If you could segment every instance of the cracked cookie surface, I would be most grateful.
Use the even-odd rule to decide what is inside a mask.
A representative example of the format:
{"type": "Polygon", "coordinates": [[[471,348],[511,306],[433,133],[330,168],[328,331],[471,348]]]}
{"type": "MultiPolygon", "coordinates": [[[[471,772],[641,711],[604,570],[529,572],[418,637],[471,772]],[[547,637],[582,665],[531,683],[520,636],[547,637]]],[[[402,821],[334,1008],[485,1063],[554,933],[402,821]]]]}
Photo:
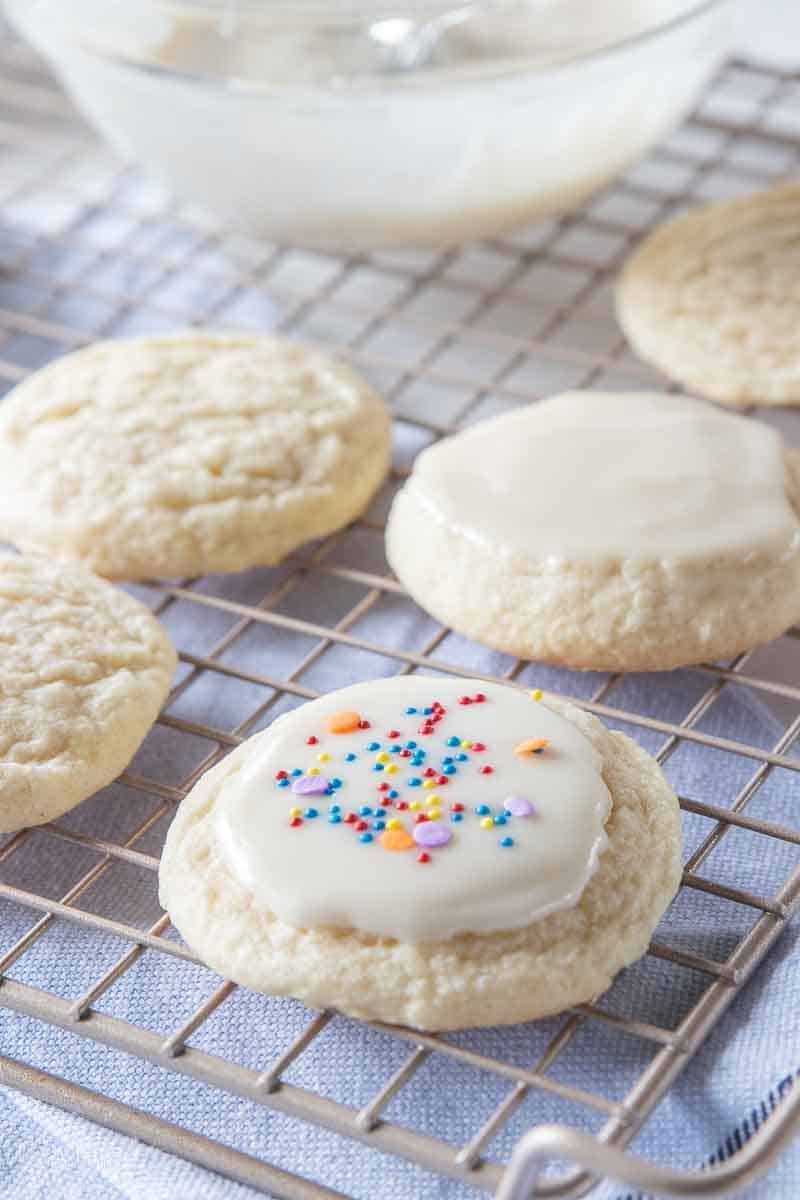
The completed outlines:
{"type": "Polygon", "coordinates": [[[153,722],[166,695],[176,658],[166,633],[146,607],[133,598],[81,568],[34,557],[0,553],[0,831],[4,832],[54,819],[113,780],[125,768],[153,722]]]}
{"type": "Polygon", "coordinates": [[[345,364],[316,350],[270,337],[191,333],[98,343],[50,364],[14,388],[0,409],[0,536],[22,548],[82,562],[100,575],[120,579],[202,574],[276,563],[298,545],[341,528],[362,512],[388,469],[390,421],[382,399],[345,364]]]}

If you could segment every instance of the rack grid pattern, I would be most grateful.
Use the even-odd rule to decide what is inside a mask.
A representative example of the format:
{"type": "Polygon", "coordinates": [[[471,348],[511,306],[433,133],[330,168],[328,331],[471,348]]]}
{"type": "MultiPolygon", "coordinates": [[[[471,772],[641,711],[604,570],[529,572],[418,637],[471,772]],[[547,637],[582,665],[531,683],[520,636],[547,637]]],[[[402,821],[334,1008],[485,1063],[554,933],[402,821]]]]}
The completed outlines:
{"type": "MultiPolygon", "coordinates": [[[[282,567],[224,579],[159,582],[135,589],[173,629],[197,631],[180,641],[180,674],[154,732],[104,805],[95,801],[52,824],[0,840],[0,902],[14,940],[0,944],[0,1006],[92,1039],[301,1122],[310,1122],[486,1192],[500,1185],[505,1155],[492,1152],[499,1137],[541,1097],[564,1104],[606,1143],[626,1147],[776,940],[800,897],[799,830],[771,819],[761,789],[799,770],[800,688],[770,678],[758,652],[688,670],[684,712],[661,711],[656,678],[643,703],[632,703],[624,676],[542,671],[495,654],[476,660],[467,644],[416,611],[382,561],[381,531],[388,504],[419,448],[469,422],[567,387],[663,386],[663,381],[632,358],[613,320],[610,297],[615,272],[635,241],[652,224],[700,199],[749,190],[796,170],[800,143],[800,80],[735,61],[723,70],[693,118],[653,155],[583,209],[471,248],[340,258],[228,236],[191,209],[175,207],[152,181],[119,164],[96,143],[33,54],[7,37],[0,46],[0,392],[46,361],[97,338],[196,325],[273,330],[338,346],[384,391],[396,414],[397,456],[390,480],[359,525],[295,555],[282,567]],[[155,884],[160,844],[175,806],[204,770],[279,712],[334,686],[354,669],[366,677],[399,672],[452,673],[551,686],[640,738],[666,767],[688,746],[713,751],[741,768],[730,793],[680,798],[694,830],[681,894],[737,908],[739,932],[723,956],[657,934],[647,957],[694,980],[690,1002],[668,1020],[658,1006],[620,1013],[602,999],[545,1024],[536,1055],[526,1063],[458,1037],[365,1025],[364,1036],[391,1039],[397,1064],[373,1093],[352,1104],[292,1082],[292,1070],[342,1017],[295,1008],[283,1045],[262,1062],[245,1064],[203,1048],[203,1031],[241,990],[206,973],[206,993],[188,1012],[177,1000],[157,1030],[103,1004],[148,955],[164,956],[176,969],[194,960],[156,905],[155,884]],[[480,1125],[454,1140],[392,1119],[392,1103],[442,1056],[462,1068],[466,1087],[490,1078],[499,1098],[480,1125]],[[589,1027],[642,1045],[641,1067],[620,1094],[601,1094],[559,1077],[559,1065],[589,1027]],[[783,732],[771,743],[749,744],[714,718],[726,698],[746,692],[769,704],[783,732]],[[738,832],[755,838],[759,857],[775,860],[774,885],[764,894],[725,877],[725,843],[738,832]],[[49,988],[25,969],[44,945],[63,946],[68,978],[49,988]],[[228,694],[237,719],[218,718],[220,693],[228,694]],[[59,865],[45,882],[35,868],[42,859],[59,865]],[[396,637],[377,637],[389,613],[396,637]]],[[[77,1084],[0,1057],[0,1080],[134,1134],[289,1200],[319,1200],[339,1192],[77,1084]]],[[[588,1174],[573,1172],[543,1184],[540,1194],[577,1197],[592,1185],[588,1174]]],[[[781,640],[781,654],[797,653],[798,630],[781,640]]]]}

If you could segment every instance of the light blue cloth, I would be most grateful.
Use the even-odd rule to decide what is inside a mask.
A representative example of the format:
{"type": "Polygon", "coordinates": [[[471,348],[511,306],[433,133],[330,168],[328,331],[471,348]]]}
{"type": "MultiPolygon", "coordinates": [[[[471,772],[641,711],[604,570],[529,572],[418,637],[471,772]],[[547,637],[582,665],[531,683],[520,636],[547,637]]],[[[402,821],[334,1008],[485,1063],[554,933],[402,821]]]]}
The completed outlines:
{"type": "MultiPolygon", "coordinates": [[[[363,1200],[437,1197],[456,1200],[477,1194],[472,1189],[93,1043],[0,1009],[1,1052],[114,1096],[363,1200]]],[[[706,1161],[775,1087],[800,1066],[800,990],[796,928],[790,928],[635,1142],[638,1151],[659,1161],[691,1167],[706,1161]]],[[[0,1094],[2,1192],[16,1199],[244,1200],[252,1191],[9,1091],[0,1094]]],[[[469,1139],[513,1085],[434,1055],[387,1108],[387,1118],[459,1143],[469,1139]]],[[[338,1016],[287,1072],[286,1080],[356,1106],[366,1102],[407,1056],[410,1047],[338,1016]]],[[[99,1002],[98,1008],[168,1034],[178,1028],[219,982],[208,970],[148,951],[99,1002]]],[[[300,1004],[236,990],[192,1040],[192,1045],[261,1068],[285,1048],[310,1017],[300,1004]]],[[[127,948],[117,940],[60,922],[11,969],[12,976],[68,997],[78,995],[127,948]]],[[[554,1077],[619,1100],[656,1051],[652,1044],[588,1021],[553,1069],[554,1077]]],[[[708,978],[648,957],[621,976],[602,1003],[615,1011],[672,1026],[700,994],[708,978]]],[[[661,942],[719,959],[725,958],[756,915],[754,911],[685,888],[657,932],[661,942]]],[[[771,896],[797,861],[797,848],[733,828],[700,870],[705,876],[771,896]]],[[[727,805],[758,764],[684,742],[666,766],[677,789],[696,799],[727,805]]],[[[665,719],[681,720],[710,683],[699,671],[629,677],[613,690],[608,703],[665,719]]],[[[780,724],[751,692],[727,688],[698,728],[768,748],[780,735],[780,724]]],[[[117,865],[84,901],[95,910],[143,925],[158,915],[149,873],[117,865]]],[[[60,895],[77,876],[76,856],[57,841],[39,835],[4,868],[4,877],[60,895]]],[[[190,688],[172,709],[178,715],[230,728],[264,693],[213,678],[190,688]]],[[[454,1041],[521,1065],[531,1065],[561,1022],[556,1018],[518,1027],[455,1034],[454,1041]]],[[[488,1150],[504,1160],[522,1132],[539,1122],[560,1121],[595,1130],[600,1119],[586,1109],[532,1091],[488,1150]]],[[[73,827],[119,839],[144,815],[143,798],[117,785],[63,820],[73,827]]],[[[209,746],[158,729],[134,762],[140,773],[176,781],[209,746]]],[[[352,630],[365,638],[418,646],[429,620],[390,596],[352,630]]],[[[270,659],[270,671],[288,670],[308,649],[303,638],[258,628],[226,657],[241,666],[270,659]]],[[[793,824],[800,799],[800,776],[777,768],[747,809],[764,818],[793,824]]],[[[353,676],[390,672],[389,660],[332,651],[302,676],[311,687],[326,688],[353,676]]],[[[174,634],[201,654],[221,632],[220,613],[179,603],[165,617],[174,634]]],[[[352,584],[332,579],[323,597],[311,583],[294,598],[292,612],[326,620],[353,603],[352,584]]],[[[788,1200],[800,1191],[800,1152],[791,1149],[752,1197],[788,1200]]],[[[279,569],[207,581],[200,588],[251,601],[281,577],[279,569]]],[[[450,636],[436,655],[481,670],[501,671],[507,660],[450,636]]],[[[531,668],[525,681],[588,695],[601,677],[531,668]]],[[[14,905],[2,906],[3,948],[29,927],[34,917],[14,905]]],[[[712,829],[711,822],[684,814],[687,853],[712,829]]],[[[349,535],[337,558],[371,555],[363,534],[349,535]]],[[[664,735],[639,731],[637,736],[654,751],[664,735]]],[[[142,849],[157,849],[160,833],[143,838],[142,849]]],[[[603,1194],[623,1198],[626,1189],[611,1187],[603,1194]]]]}

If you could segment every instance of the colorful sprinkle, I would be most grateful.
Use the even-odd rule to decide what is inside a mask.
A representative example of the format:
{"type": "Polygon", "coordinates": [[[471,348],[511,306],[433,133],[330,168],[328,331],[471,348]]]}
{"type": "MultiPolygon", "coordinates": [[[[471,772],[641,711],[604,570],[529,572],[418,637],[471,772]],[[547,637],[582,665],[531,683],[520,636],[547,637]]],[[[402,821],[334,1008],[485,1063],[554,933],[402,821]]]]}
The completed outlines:
{"type": "Polygon", "coordinates": [[[383,763],[376,762],[371,769],[375,772],[381,772],[385,769],[383,763]]]}
{"type": "Polygon", "coordinates": [[[494,826],[494,820],[490,817],[484,817],[480,822],[481,828],[486,829],[492,829],[494,826]]]}
{"type": "Polygon", "coordinates": [[[450,804],[450,810],[453,812],[464,812],[464,807],[463,803],[457,801],[450,804]]]}
{"type": "Polygon", "coordinates": [[[410,740],[405,743],[405,747],[410,750],[413,750],[417,748],[417,744],[416,741],[410,740]]]}
{"type": "Polygon", "coordinates": [[[497,826],[504,826],[507,822],[507,816],[501,813],[494,817],[494,824],[497,826]]]}
{"type": "Polygon", "coordinates": [[[319,774],[313,775],[309,775],[298,778],[291,784],[291,789],[294,794],[301,795],[320,795],[324,794],[328,786],[328,781],[326,777],[319,774]]]}
{"type": "Polygon", "coordinates": [[[314,735],[309,735],[306,739],[306,744],[312,746],[318,744],[318,738],[314,735]]]}
{"type": "Polygon", "coordinates": [[[408,786],[413,787],[417,787],[421,786],[422,782],[420,778],[416,777],[412,777],[407,780],[408,786]]]}
{"type": "Polygon", "coordinates": [[[356,814],[352,812],[348,812],[344,819],[345,823],[352,824],[357,823],[357,819],[356,814]]]}
{"type": "Polygon", "coordinates": [[[471,697],[465,695],[458,697],[458,705],[468,705],[472,703],[471,697]]]}
{"type": "Polygon", "coordinates": [[[335,777],[329,780],[329,785],[332,789],[337,790],[343,786],[343,782],[339,777],[335,777]]]}
{"type": "Polygon", "coordinates": [[[428,821],[429,819],[427,814],[423,812],[419,812],[415,814],[414,821],[417,825],[428,821]]]}
{"type": "Polygon", "coordinates": [[[380,750],[380,742],[372,741],[366,745],[366,750],[371,752],[380,750]]]}
{"type": "Polygon", "coordinates": [[[491,765],[484,765],[479,768],[479,773],[486,775],[493,773],[494,769],[491,765]]]}
{"type": "Polygon", "coordinates": [[[432,848],[445,846],[452,838],[452,831],[444,824],[434,819],[415,826],[413,833],[413,838],[417,845],[428,848],[432,848]]]}
{"type": "Polygon", "coordinates": [[[329,813],[337,814],[341,812],[341,806],[336,803],[329,805],[329,813]]]}
{"type": "Polygon", "coordinates": [[[514,753],[521,757],[543,752],[545,748],[549,745],[549,739],[540,737],[538,738],[528,738],[518,744],[514,749],[514,753]]]}
{"type": "Polygon", "coordinates": [[[476,742],[472,742],[471,747],[474,752],[481,752],[486,750],[486,746],[484,743],[475,741],[476,742]]]}
{"type": "Polygon", "coordinates": [[[317,755],[317,760],[320,762],[326,762],[330,760],[330,755],[326,752],[322,752],[317,755]]]}
{"type": "Polygon", "coordinates": [[[274,778],[279,781],[286,778],[288,773],[284,770],[280,770],[275,774],[274,778]]]}
{"type": "Polygon", "coordinates": [[[462,749],[470,749],[472,745],[471,741],[463,740],[459,743],[462,749]]]}
{"type": "Polygon", "coordinates": [[[290,784],[290,780],[285,777],[278,780],[276,785],[282,788],[288,787],[290,784]]]}
{"type": "Polygon", "coordinates": [[[451,763],[447,764],[443,767],[443,773],[446,775],[452,775],[457,773],[457,768],[451,763]]]}
{"type": "Polygon", "coordinates": [[[382,831],[386,828],[385,821],[379,819],[372,822],[372,829],[375,831],[382,831]]]}
{"type": "Polygon", "coordinates": [[[390,729],[386,735],[391,741],[401,736],[400,731],[395,729],[390,729]]]}
{"type": "Polygon", "coordinates": [[[393,774],[398,772],[398,768],[396,764],[390,763],[384,767],[387,774],[393,774]]]}
{"type": "Polygon", "coordinates": [[[302,812],[302,808],[294,806],[289,809],[289,815],[292,817],[296,816],[300,816],[302,812]]]}
{"type": "Polygon", "coordinates": [[[416,801],[411,801],[408,805],[408,809],[415,812],[421,809],[422,806],[420,802],[415,800],[416,801]]]}
{"type": "Polygon", "coordinates": [[[422,785],[423,789],[432,789],[436,787],[436,783],[434,779],[429,778],[424,780],[422,785]]]}
{"type": "MultiPolygon", "coordinates": [[[[408,832],[401,827],[397,828],[390,828],[387,824],[387,829],[382,834],[379,840],[383,849],[390,851],[404,851],[413,848],[415,844],[414,840],[408,832]]],[[[396,822],[398,827],[400,822],[396,822]]]]}
{"type": "Polygon", "coordinates": [[[506,812],[515,817],[528,817],[534,814],[535,810],[533,805],[526,797],[518,796],[509,796],[504,802],[503,806],[506,812]]]}
{"type": "Polygon", "coordinates": [[[499,845],[502,847],[509,847],[513,846],[514,842],[513,838],[508,835],[499,840],[499,845]]]}
{"type": "Polygon", "coordinates": [[[463,752],[455,755],[456,761],[460,762],[469,761],[469,756],[463,752]]]}
{"type": "Polygon", "coordinates": [[[488,815],[491,811],[489,806],[485,804],[480,804],[475,807],[475,811],[476,815],[483,816],[488,815]]]}
{"type": "Polygon", "coordinates": [[[367,816],[372,814],[372,808],[367,805],[361,805],[358,810],[359,815],[363,816],[367,816]]]}
{"type": "Polygon", "coordinates": [[[426,864],[430,862],[430,857],[428,853],[422,850],[417,856],[417,861],[422,864],[426,864]]]}
{"type": "Polygon", "coordinates": [[[478,692],[473,698],[473,702],[477,703],[481,703],[485,702],[487,698],[485,694],[478,692]]]}
{"type": "Polygon", "coordinates": [[[463,812],[451,812],[450,817],[451,822],[459,822],[463,820],[463,812]]]}
{"type": "Polygon", "coordinates": [[[332,824],[336,824],[341,823],[342,819],[339,813],[330,813],[328,817],[328,821],[332,824]]]}
{"type": "Polygon", "coordinates": [[[332,714],[327,718],[326,725],[327,730],[330,734],[337,735],[353,732],[361,727],[361,716],[356,712],[346,710],[332,714]]]}
{"type": "Polygon", "coordinates": [[[318,810],[312,807],[304,809],[303,816],[306,818],[311,819],[315,818],[319,815],[318,810]]]}
{"type": "Polygon", "coordinates": [[[370,728],[370,722],[365,719],[361,719],[358,724],[358,728],[362,730],[370,728]]]}
{"type": "Polygon", "coordinates": [[[392,789],[387,793],[389,800],[394,800],[398,798],[399,794],[397,790],[392,789]]]}
{"type": "Polygon", "coordinates": [[[385,781],[380,782],[377,786],[378,791],[388,791],[390,787],[389,783],[385,781]]]}
{"type": "Polygon", "coordinates": [[[363,820],[356,820],[354,827],[357,832],[361,832],[367,829],[367,822],[363,820]]]}
{"type": "Polygon", "coordinates": [[[348,752],[344,757],[344,761],[349,762],[356,761],[357,755],[352,752],[348,752]]]}
{"type": "Polygon", "coordinates": [[[362,843],[369,843],[373,841],[373,834],[369,832],[364,832],[359,835],[359,841],[362,843]]]}
{"type": "Polygon", "coordinates": [[[413,715],[417,713],[417,708],[412,706],[413,707],[407,707],[405,711],[407,715],[413,715]]]}
{"type": "Polygon", "coordinates": [[[537,688],[530,692],[530,698],[535,701],[539,701],[543,698],[543,694],[542,690],[537,688]]]}
{"type": "Polygon", "coordinates": [[[295,816],[290,818],[289,825],[292,827],[300,827],[303,823],[302,818],[298,816],[295,816]]]}

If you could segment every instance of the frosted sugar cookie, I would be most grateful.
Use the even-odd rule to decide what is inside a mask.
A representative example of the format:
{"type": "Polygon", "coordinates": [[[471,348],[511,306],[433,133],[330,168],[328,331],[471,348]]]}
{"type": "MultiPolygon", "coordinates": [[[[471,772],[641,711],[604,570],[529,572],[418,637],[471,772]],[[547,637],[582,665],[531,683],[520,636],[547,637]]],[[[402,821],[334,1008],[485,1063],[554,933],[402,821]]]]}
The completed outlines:
{"type": "Polygon", "coordinates": [[[164,630],[143,604],[77,566],[55,563],[33,556],[0,555],[0,832],[46,822],[67,811],[113,780],[125,768],[151,726],[168,691],[176,656],[164,630]]]}
{"type": "Polygon", "coordinates": [[[519,1021],[554,1012],[605,990],[616,971],[642,954],[680,879],[680,823],[677,803],[657,764],[632,742],[561,700],[537,700],[519,689],[473,681],[400,677],[352,686],[300,707],[245,743],[201,779],[181,805],[166,840],[160,868],[160,900],[189,945],[214,969],[254,989],[295,996],[314,1006],[333,1006],[354,1015],[434,1029],[519,1021]]]}
{"type": "Polygon", "coordinates": [[[318,351],[269,337],[191,333],[100,343],[54,362],[16,386],[0,408],[0,537],[24,548],[81,561],[108,578],[136,578],[230,571],[277,562],[299,544],[343,527],[363,510],[386,472],[389,455],[389,418],[382,400],[345,364],[318,351]]]}
{"type": "Polygon", "coordinates": [[[617,288],[617,316],[634,349],[641,357],[693,391],[733,406],[800,404],[800,182],[790,182],[751,195],[704,205],[661,226],[643,241],[626,264],[617,288]]]}
{"type": "Polygon", "coordinates": [[[784,450],[780,436],[765,424],[678,396],[652,393],[570,392],[477,425],[424,451],[394,503],[387,528],[387,556],[399,579],[422,608],[465,635],[510,654],[583,668],[664,669],[707,659],[726,658],[780,634],[800,616],[800,476],[797,453],[784,450]]]}

